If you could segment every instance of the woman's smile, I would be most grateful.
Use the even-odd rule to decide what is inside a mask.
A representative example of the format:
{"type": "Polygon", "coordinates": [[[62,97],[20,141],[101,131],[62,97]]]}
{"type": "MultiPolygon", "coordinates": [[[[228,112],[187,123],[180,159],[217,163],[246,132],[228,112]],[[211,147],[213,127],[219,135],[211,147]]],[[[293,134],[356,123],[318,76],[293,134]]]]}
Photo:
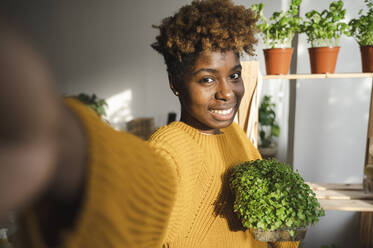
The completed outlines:
{"type": "Polygon", "coordinates": [[[231,107],[232,108],[222,109],[209,109],[209,111],[216,120],[221,121],[226,121],[232,119],[233,116],[235,112],[235,108],[231,107]]]}

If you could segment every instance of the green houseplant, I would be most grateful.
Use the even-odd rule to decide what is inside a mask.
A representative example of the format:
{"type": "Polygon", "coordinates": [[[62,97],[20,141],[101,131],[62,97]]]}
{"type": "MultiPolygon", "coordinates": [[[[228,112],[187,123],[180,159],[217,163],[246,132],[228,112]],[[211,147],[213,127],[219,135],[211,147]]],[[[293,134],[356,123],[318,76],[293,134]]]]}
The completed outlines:
{"type": "Polygon", "coordinates": [[[280,133],[280,128],[276,120],[275,105],[271,100],[270,96],[265,95],[262,100],[259,109],[259,150],[261,154],[264,158],[274,157],[277,152],[276,141],[275,143],[274,137],[278,137],[280,133]]]}
{"type": "Polygon", "coordinates": [[[79,101],[87,105],[99,115],[99,116],[104,117],[106,116],[106,109],[108,106],[108,105],[105,99],[101,99],[96,96],[95,94],[90,95],[83,93],[81,93],[77,96],[75,96],[79,101]]]}
{"type": "Polygon", "coordinates": [[[316,198],[314,193],[299,174],[295,172],[287,165],[275,160],[257,160],[253,161],[248,161],[233,167],[229,180],[230,186],[235,198],[234,203],[233,210],[238,216],[242,224],[246,228],[254,228],[254,238],[260,241],[266,242],[287,241],[293,241],[300,240],[304,238],[307,226],[318,222],[319,217],[324,216],[324,212],[316,198]]]}
{"type": "Polygon", "coordinates": [[[263,14],[263,10],[264,6],[263,3],[252,5],[252,10],[256,12],[258,17],[258,21],[257,26],[258,28],[265,47],[264,52],[266,63],[266,68],[267,74],[287,74],[289,70],[291,61],[292,49],[291,47],[293,38],[296,32],[298,32],[300,28],[300,24],[301,20],[299,16],[299,7],[302,1],[303,0],[292,0],[287,11],[274,12],[268,21],[266,17],[263,14]]]}
{"type": "Polygon", "coordinates": [[[352,19],[349,23],[351,30],[351,34],[355,39],[359,45],[361,54],[362,64],[362,72],[373,72],[373,0],[364,0],[368,10],[364,16],[362,8],[359,12],[359,17],[352,19]]]}
{"type": "Polygon", "coordinates": [[[308,42],[312,45],[309,49],[311,68],[311,73],[334,73],[339,50],[339,42],[342,35],[350,36],[349,25],[342,21],[345,17],[346,9],[343,9],[343,0],[330,2],[329,9],[324,9],[321,13],[315,10],[311,10],[305,14],[305,18],[300,26],[301,28],[301,32],[306,34],[308,38],[308,42]]]}

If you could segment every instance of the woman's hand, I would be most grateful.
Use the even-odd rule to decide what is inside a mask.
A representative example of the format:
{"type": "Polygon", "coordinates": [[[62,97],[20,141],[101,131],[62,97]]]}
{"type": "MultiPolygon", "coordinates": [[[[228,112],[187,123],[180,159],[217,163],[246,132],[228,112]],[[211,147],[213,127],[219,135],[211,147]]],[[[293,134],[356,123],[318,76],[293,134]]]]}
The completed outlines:
{"type": "Polygon", "coordinates": [[[22,207],[47,191],[57,198],[69,199],[74,197],[83,178],[85,160],[85,143],[83,132],[73,114],[64,107],[59,98],[52,88],[52,80],[46,65],[40,55],[24,40],[2,20],[0,20],[0,155],[0,220],[10,210],[16,210],[22,207]]]}

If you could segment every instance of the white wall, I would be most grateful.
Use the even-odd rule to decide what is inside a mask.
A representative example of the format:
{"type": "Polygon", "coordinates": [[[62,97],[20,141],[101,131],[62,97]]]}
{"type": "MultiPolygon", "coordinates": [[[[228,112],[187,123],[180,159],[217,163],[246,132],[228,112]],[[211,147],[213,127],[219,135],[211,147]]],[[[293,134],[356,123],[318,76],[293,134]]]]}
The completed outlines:
{"type": "Polygon", "coordinates": [[[101,0],[81,1],[50,1],[46,0],[30,1],[9,0],[7,4],[13,16],[17,16],[24,26],[26,30],[31,32],[35,41],[41,48],[50,62],[56,76],[56,85],[60,93],[75,94],[82,92],[95,93],[99,96],[107,99],[123,92],[130,100],[124,99],[127,108],[127,117],[143,117],[150,116],[155,117],[157,126],[164,125],[169,111],[179,111],[178,102],[169,89],[166,68],[162,57],[150,47],[157,33],[151,24],[160,24],[162,18],[173,14],[176,10],[190,1],[183,1],[159,0],[155,1],[147,0],[128,1],[116,0],[107,1],[101,0]]]}
{"type": "MultiPolygon", "coordinates": [[[[56,85],[61,93],[75,94],[80,92],[95,93],[99,96],[123,103],[124,110],[118,111],[126,118],[149,116],[155,117],[157,126],[165,124],[168,111],[179,111],[178,102],[169,89],[165,66],[161,57],[149,47],[157,33],[150,25],[160,23],[162,18],[170,15],[189,0],[148,0],[126,1],[115,0],[107,1],[100,0],[82,1],[27,1],[9,0],[10,11],[17,15],[27,30],[31,31],[36,42],[42,49],[56,74],[56,85]],[[110,98],[122,93],[124,97],[110,98]]],[[[371,82],[365,79],[337,79],[333,80],[308,80],[298,81],[297,90],[294,167],[309,181],[330,182],[361,182],[367,125],[370,88],[371,82]]],[[[323,244],[337,244],[341,247],[354,247],[357,235],[358,215],[354,213],[328,211],[319,224],[311,228],[304,243],[304,247],[319,247],[323,244]]],[[[273,95],[278,104],[278,114],[282,129],[280,140],[280,158],[286,161],[288,81],[266,81],[264,92],[273,95]]],[[[358,48],[352,39],[344,38],[341,42],[341,48],[336,71],[341,72],[360,71],[360,60],[358,48]]],[[[299,43],[298,72],[309,73],[309,64],[305,38],[301,35],[299,43]]],[[[289,0],[263,0],[267,17],[275,10],[286,7],[289,0]]],[[[306,12],[312,7],[317,9],[326,8],[330,1],[318,0],[303,0],[301,12],[306,12]]],[[[345,0],[348,11],[356,15],[363,1],[345,0]]],[[[261,70],[265,73],[262,53],[259,46],[257,53],[261,64],[261,70]]],[[[236,2],[247,6],[261,1],[252,1],[236,0],[236,2]]]]}

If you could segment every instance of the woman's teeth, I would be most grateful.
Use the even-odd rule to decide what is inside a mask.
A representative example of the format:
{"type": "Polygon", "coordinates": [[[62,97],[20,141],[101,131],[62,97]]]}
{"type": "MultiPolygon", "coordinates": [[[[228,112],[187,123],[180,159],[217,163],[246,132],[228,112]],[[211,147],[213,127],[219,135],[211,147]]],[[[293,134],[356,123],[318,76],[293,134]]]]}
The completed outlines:
{"type": "Polygon", "coordinates": [[[227,115],[231,113],[233,109],[234,108],[229,108],[231,109],[221,110],[210,110],[210,112],[215,113],[222,115],[227,115]]]}

